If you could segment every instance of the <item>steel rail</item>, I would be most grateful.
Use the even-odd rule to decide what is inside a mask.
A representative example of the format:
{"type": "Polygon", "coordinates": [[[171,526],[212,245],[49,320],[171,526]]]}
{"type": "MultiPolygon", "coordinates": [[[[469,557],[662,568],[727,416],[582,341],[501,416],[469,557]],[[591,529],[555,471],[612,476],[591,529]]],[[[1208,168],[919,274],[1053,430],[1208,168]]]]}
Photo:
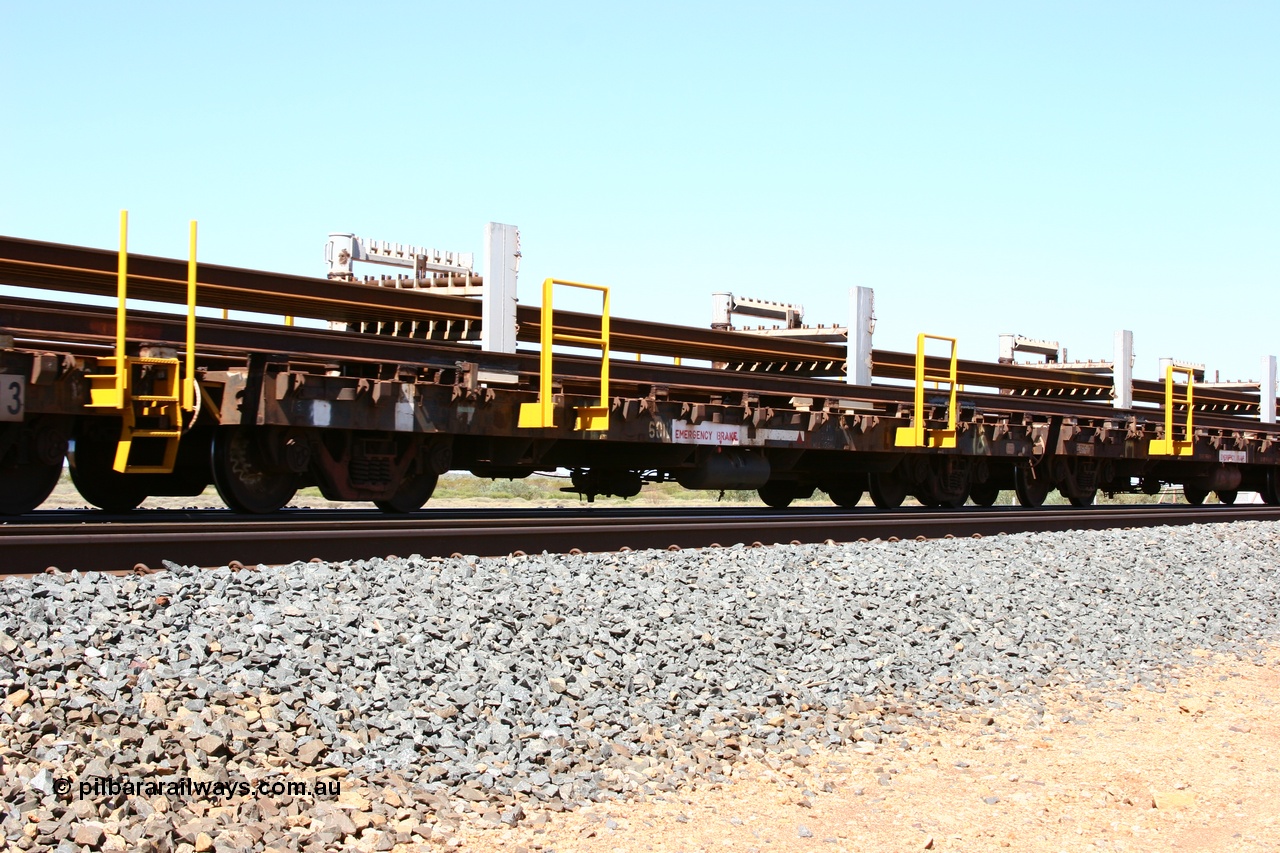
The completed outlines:
{"type": "MultiPolygon", "coordinates": [[[[375,287],[366,284],[203,264],[199,268],[200,303],[206,307],[353,322],[425,321],[446,319],[480,320],[481,306],[476,300],[441,295],[430,291],[375,287]]],[[[799,374],[812,373],[812,365],[829,365],[816,375],[841,375],[846,352],[844,346],[613,317],[611,335],[616,350],[661,356],[695,358],[718,362],[800,365],[799,374]]],[[[0,283],[109,296],[116,294],[116,252],[0,236],[0,283]]],[[[1110,397],[1110,379],[1081,371],[1047,371],[1024,365],[1006,365],[960,360],[958,381],[967,386],[1089,398],[1110,397]]],[[[135,254],[130,260],[129,292],[139,298],[179,304],[186,300],[186,261],[135,254]]],[[[1257,394],[1226,389],[1202,389],[1197,394],[1197,404],[1246,414],[1258,412],[1257,394]]],[[[873,373],[882,378],[911,379],[914,374],[914,355],[878,350],[873,352],[873,373]]],[[[599,316],[557,311],[556,333],[581,336],[600,335],[599,316]]],[[[540,311],[531,305],[518,307],[519,340],[536,343],[540,337],[540,311]]],[[[1135,380],[1134,400],[1159,405],[1163,402],[1163,383],[1135,380]]],[[[929,369],[941,369],[944,360],[929,358],[929,369]]]]}
{"type": "MultiPolygon", "coordinates": [[[[482,355],[474,346],[436,341],[428,347],[416,339],[202,318],[197,328],[197,343],[203,357],[215,357],[226,364],[242,363],[245,350],[280,354],[294,361],[342,360],[354,363],[415,365],[447,369],[482,355]]],[[[727,392],[822,399],[854,398],[861,402],[890,407],[911,404],[912,388],[879,384],[854,388],[837,381],[761,373],[730,372],[618,359],[609,365],[616,389],[642,395],[656,383],[709,397],[727,392]]],[[[69,307],[60,303],[0,296],[0,328],[37,343],[44,335],[97,348],[96,355],[107,355],[115,320],[114,309],[85,306],[69,307]]],[[[1052,396],[985,394],[966,390],[959,395],[961,406],[991,414],[1107,418],[1115,417],[1117,412],[1099,401],[1052,396]]],[[[136,310],[130,313],[129,338],[133,341],[184,346],[185,326],[181,316],[136,310]]],[[[557,359],[557,375],[571,387],[589,389],[599,383],[598,361],[566,354],[557,359]]],[[[536,380],[539,368],[537,353],[521,352],[513,354],[483,353],[486,367],[516,372],[536,380]]],[[[1213,413],[1196,414],[1199,426],[1221,429],[1255,428],[1254,422],[1213,413]]],[[[1137,409],[1132,413],[1144,418],[1160,414],[1157,409],[1137,409]]]]}
{"type": "Polygon", "coordinates": [[[872,511],[746,510],[706,514],[644,510],[629,516],[614,512],[597,517],[551,511],[542,516],[516,515],[506,521],[488,515],[471,521],[452,515],[437,520],[430,509],[404,518],[328,520],[325,512],[310,512],[305,517],[249,522],[228,512],[223,523],[175,523],[29,524],[18,522],[0,525],[0,566],[4,573],[31,573],[55,566],[63,570],[123,570],[140,563],[157,569],[163,561],[199,566],[277,564],[308,560],[345,561],[392,555],[442,557],[458,554],[498,556],[516,552],[616,551],[624,549],[705,547],[710,545],[845,542],[867,539],[987,536],[1004,533],[1084,530],[1280,519],[1280,509],[1272,507],[1189,506],[1163,507],[1106,506],[1083,509],[1068,508],[937,511],[924,509],[883,513],[872,511]]]}
{"type": "MultiPolygon", "coordinates": [[[[201,263],[198,270],[199,304],[203,307],[356,322],[426,321],[444,319],[481,320],[480,301],[419,290],[376,287],[359,283],[266,272],[201,263]]],[[[610,335],[618,350],[715,360],[832,360],[843,360],[843,349],[808,342],[780,340],[658,323],[620,319],[610,335]]],[[[116,252],[0,236],[0,283],[111,297],[116,294],[116,252]]],[[[130,255],[128,282],[130,297],[180,305],[186,298],[186,261],[142,255],[130,255]]],[[[557,331],[566,334],[599,334],[599,316],[557,311],[557,331]]],[[[517,316],[521,341],[536,342],[539,337],[539,308],[520,305],[517,316]]]]}

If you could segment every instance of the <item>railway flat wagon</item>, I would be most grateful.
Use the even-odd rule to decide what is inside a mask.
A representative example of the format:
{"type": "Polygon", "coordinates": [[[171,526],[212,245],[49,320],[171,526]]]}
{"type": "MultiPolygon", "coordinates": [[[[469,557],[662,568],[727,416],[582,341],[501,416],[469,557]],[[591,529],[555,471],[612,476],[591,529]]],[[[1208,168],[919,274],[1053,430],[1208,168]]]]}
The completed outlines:
{"type": "Polygon", "coordinates": [[[414,512],[428,501],[441,474],[460,469],[481,477],[516,478],[551,469],[568,470],[573,490],[587,497],[637,494],[646,482],[674,481],[689,489],[750,489],[778,508],[822,490],[837,506],[854,508],[867,493],[876,507],[894,508],[910,497],[928,506],[992,505],[1006,489],[1025,506],[1040,506],[1054,489],[1081,507],[1101,493],[1155,492],[1172,483],[1194,504],[1213,494],[1230,504],[1243,489],[1280,503],[1280,430],[1276,425],[1275,359],[1264,359],[1265,379],[1257,383],[1208,383],[1195,366],[1170,361],[1159,382],[1132,379],[1132,335],[1118,331],[1112,361],[1066,364],[1041,343],[1012,339],[1009,348],[1044,352],[1043,364],[962,360],[954,339],[921,334],[914,354],[873,349],[873,296],[867,288],[852,288],[848,326],[815,330],[797,324],[799,308],[717,294],[710,329],[610,317],[607,287],[548,278],[538,307],[517,303],[518,235],[513,226],[491,223],[486,230],[484,275],[468,255],[331,234],[326,277],[304,277],[196,263],[194,222],[187,260],[127,255],[123,215],[120,249],[112,251],[0,237],[0,378],[0,514],[29,513],[47,498],[65,467],[84,500],[107,511],[127,511],[152,495],[196,495],[213,484],[230,509],[265,514],[286,506],[300,487],[315,486],[330,500],[371,501],[388,513],[414,512]],[[585,289],[601,302],[596,314],[555,310],[554,299],[565,288],[585,289]],[[746,331],[731,327],[733,311],[784,320],[781,329],[746,331]],[[357,277],[356,262],[400,267],[393,276],[357,277]],[[171,303],[184,311],[136,310],[129,299],[171,303]],[[228,319],[227,312],[254,312],[288,320],[228,319]],[[104,308],[85,305],[85,295],[115,299],[104,308]]]}

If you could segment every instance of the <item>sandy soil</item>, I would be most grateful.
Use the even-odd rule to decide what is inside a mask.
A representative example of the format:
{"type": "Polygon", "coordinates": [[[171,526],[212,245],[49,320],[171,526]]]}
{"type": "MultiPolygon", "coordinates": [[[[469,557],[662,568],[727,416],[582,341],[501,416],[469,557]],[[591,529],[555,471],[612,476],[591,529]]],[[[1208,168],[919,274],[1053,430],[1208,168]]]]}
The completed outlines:
{"type": "Polygon", "coordinates": [[[1203,665],[1186,670],[1161,692],[1140,688],[1089,694],[1063,692],[1046,696],[1046,712],[1040,717],[1023,707],[983,715],[953,714],[907,730],[906,744],[832,750],[813,747],[813,756],[773,757],[734,766],[730,781],[628,803],[599,804],[573,812],[549,815],[535,811],[517,828],[488,828],[474,815],[451,836],[440,835],[415,850],[447,847],[481,851],[900,851],[923,850],[967,851],[1196,850],[1244,851],[1280,849],[1280,724],[1273,713],[1280,691],[1280,647],[1256,660],[1206,655],[1203,665]]]}

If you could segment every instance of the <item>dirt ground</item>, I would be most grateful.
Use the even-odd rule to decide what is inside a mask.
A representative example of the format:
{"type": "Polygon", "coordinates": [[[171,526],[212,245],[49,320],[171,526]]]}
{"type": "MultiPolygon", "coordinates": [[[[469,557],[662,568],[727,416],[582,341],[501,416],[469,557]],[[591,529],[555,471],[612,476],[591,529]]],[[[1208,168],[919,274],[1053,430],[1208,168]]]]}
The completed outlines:
{"type": "Polygon", "coordinates": [[[456,833],[412,849],[453,848],[480,851],[842,851],[1017,851],[1147,850],[1280,851],[1280,723],[1273,712],[1280,693],[1280,646],[1258,660],[1203,655],[1203,664],[1184,671],[1161,692],[1141,688],[1090,694],[1064,692],[1048,696],[1042,718],[1025,708],[936,718],[929,728],[907,728],[908,749],[899,744],[814,750],[812,757],[739,763],[727,782],[627,803],[599,804],[573,812],[548,815],[535,811],[517,828],[483,828],[477,820],[464,821],[456,833]]]}

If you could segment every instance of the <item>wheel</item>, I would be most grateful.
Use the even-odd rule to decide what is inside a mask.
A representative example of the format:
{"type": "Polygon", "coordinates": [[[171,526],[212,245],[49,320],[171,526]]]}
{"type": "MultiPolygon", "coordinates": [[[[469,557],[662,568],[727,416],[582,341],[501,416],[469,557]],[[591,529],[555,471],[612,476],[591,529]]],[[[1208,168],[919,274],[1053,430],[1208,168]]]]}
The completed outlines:
{"type": "Polygon", "coordinates": [[[421,508],[430,498],[438,482],[438,475],[433,472],[424,472],[404,480],[391,498],[384,500],[374,501],[375,506],[386,513],[401,514],[411,512],[421,508]]]}
{"type": "Polygon", "coordinates": [[[37,428],[33,433],[24,431],[23,425],[15,424],[10,429],[20,431],[9,451],[0,458],[0,515],[19,515],[32,511],[46,500],[58,482],[62,469],[62,461],[65,450],[65,434],[60,435],[37,428]]]}
{"type": "Polygon", "coordinates": [[[1221,504],[1226,505],[1234,505],[1238,496],[1238,490],[1225,490],[1221,491],[1217,491],[1216,494],[1221,504]]]}
{"type": "Polygon", "coordinates": [[[222,499],[233,511],[254,514],[265,514],[277,511],[288,503],[298,490],[296,476],[288,471],[270,466],[260,448],[251,429],[243,427],[226,427],[216,430],[212,443],[211,464],[215,488],[222,499]]]}
{"type": "Polygon", "coordinates": [[[1015,492],[1020,505],[1029,508],[1037,508],[1042,506],[1052,487],[1044,471],[1036,478],[1033,469],[1028,466],[1020,466],[1015,469],[1015,492]]]}
{"type": "Polygon", "coordinates": [[[27,424],[16,423],[0,428],[0,446],[8,449],[0,452],[0,515],[18,515],[32,511],[44,502],[54,489],[60,477],[67,448],[67,424],[62,418],[38,417],[27,424]]]}
{"type": "Polygon", "coordinates": [[[882,473],[873,473],[869,475],[869,492],[875,506],[881,509],[890,509],[900,507],[908,493],[908,484],[894,471],[882,473]]]}
{"type": "Polygon", "coordinates": [[[864,493],[863,487],[846,485],[830,486],[825,490],[833,503],[843,508],[853,508],[857,506],[864,493]]]}
{"type": "Polygon", "coordinates": [[[993,506],[999,498],[1000,490],[990,479],[986,482],[982,483],[975,483],[971,485],[970,494],[970,499],[975,505],[985,507],[993,506]]]}
{"type": "Polygon", "coordinates": [[[1097,491],[1096,489],[1077,497],[1067,496],[1068,501],[1072,507],[1085,507],[1093,505],[1096,499],[1097,491]]]}
{"type": "Polygon", "coordinates": [[[84,428],[76,437],[68,455],[70,477],[79,494],[89,503],[109,513],[123,513],[134,509],[148,497],[147,491],[135,477],[117,472],[113,467],[120,427],[117,421],[114,429],[108,429],[106,424],[91,424],[84,428]]]}
{"type": "Polygon", "coordinates": [[[784,482],[768,482],[757,490],[759,497],[767,506],[780,509],[788,507],[795,498],[796,489],[793,484],[784,482]]]}
{"type": "Polygon", "coordinates": [[[1280,505],[1280,471],[1275,467],[1270,467],[1266,470],[1262,489],[1260,491],[1261,498],[1264,504],[1273,506],[1280,505]]]}
{"type": "Polygon", "coordinates": [[[51,465],[32,460],[24,463],[8,462],[0,466],[0,515],[20,515],[34,510],[49,497],[59,480],[62,470],[61,464],[51,465]]]}
{"type": "Polygon", "coordinates": [[[1203,504],[1208,495],[1208,490],[1203,489],[1189,485],[1183,485],[1183,491],[1184,497],[1188,504],[1197,506],[1203,504]]]}

